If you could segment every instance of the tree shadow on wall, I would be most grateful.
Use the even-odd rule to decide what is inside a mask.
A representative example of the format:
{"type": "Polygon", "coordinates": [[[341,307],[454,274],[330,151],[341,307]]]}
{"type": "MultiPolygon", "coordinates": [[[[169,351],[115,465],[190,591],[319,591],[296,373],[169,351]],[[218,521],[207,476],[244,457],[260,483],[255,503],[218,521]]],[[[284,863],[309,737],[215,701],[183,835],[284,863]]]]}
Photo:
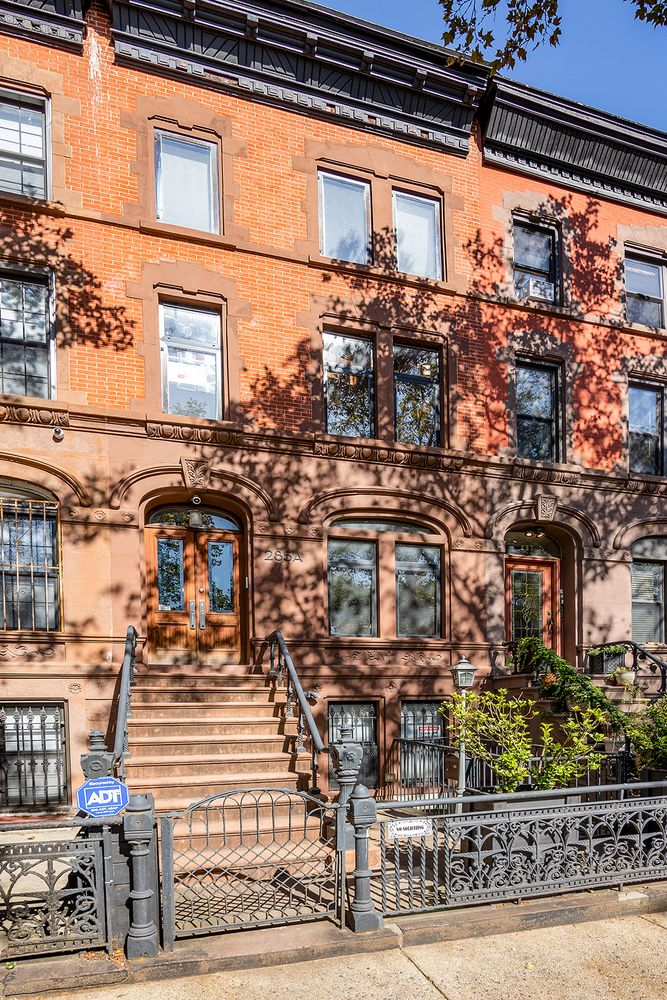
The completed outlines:
{"type": "Polygon", "coordinates": [[[126,308],[113,302],[117,289],[106,291],[101,280],[91,267],[83,263],[83,250],[79,250],[74,229],[56,224],[51,225],[32,218],[15,218],[10,225],[0,226],[0,259],[6,262],[7,274],[3,271],[0,276],[10,278],[15,275],[29,280],[32,273],[54,282],[58,345],[110,348],[116,351],[126,351],[135,345],[135,323],[127,314],[126,308]]]}

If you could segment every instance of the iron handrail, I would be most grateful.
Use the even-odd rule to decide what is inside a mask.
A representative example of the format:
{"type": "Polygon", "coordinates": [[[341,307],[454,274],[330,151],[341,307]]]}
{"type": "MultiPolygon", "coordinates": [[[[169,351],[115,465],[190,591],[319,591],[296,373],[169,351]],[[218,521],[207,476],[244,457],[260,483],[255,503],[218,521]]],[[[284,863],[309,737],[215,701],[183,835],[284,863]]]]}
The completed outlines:
{"type": "Polygon", "coordinates": [[[274,630],[265,640],[269,648],[270,660],[269,677],[281,685],[286,684],[285,718],[292,718],[294,713],[293,707],[295,699],[297,706],[297,752],[301,753],[304,749],[304,734],[307,727],[311,744],[311,765],[312,781],[311,794],[319,794],[320,790],[317,783],[317,776],[319,768],[318,758],[320,753],[326,752],[326,748],[315,722],[308,700],[309,696],[313,697],[312,693],[304,690],[285,640],[280,630],[274,630]]]}
{"type": "Polygon", "coordinates": [[[632,669],[637,672],[639,661],[650,660],[649,667],[654,674],[659,669],[661,676],[661,682],[658,694],[667,694],[667,662],[650,651],[643,646],[629,639],[623,639],[614,642],[608,641],[589,648],[585,655],[585,669],[590,672],[590,655],[603,652],[605,647],[617,646],[621,645],[630,649],[632,653],[632,669]]]}
{"type": "Polygon", "coordinates": [[[138,633],[131,624],[127,630],[117,703],[113,758],[114,771],[121,780],[125,780],[126,776],[125,767],[125,759],[129,752],[128,718],[131,714],[131,689],[134,681],[136,654],[136,648],[138,633]]]}

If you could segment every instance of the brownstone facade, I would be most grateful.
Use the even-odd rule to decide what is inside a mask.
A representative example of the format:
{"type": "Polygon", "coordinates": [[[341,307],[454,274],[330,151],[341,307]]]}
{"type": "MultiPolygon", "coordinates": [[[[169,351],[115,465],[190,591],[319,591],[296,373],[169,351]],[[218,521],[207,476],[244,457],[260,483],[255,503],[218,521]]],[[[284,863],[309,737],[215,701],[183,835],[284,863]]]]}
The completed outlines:
{"type": "Polygon", "coordinates": [[[4,619],[0,640],[3,700],[63,705],[67,725],[71,789],[80,783],[79,757],[90,729],[108,727],[126,627],[138,627],[143,663],[180,663],[183,673],[256,671],[264,636],[282,629],[305,685],[317,695],[315,714],[325,733],[329,704],[374,704],[380,761],[399,729],[402,704],[441,701],[451,690],[450,667],[464,654],[488,675],[511,636],[510,568],[507,532],[539,531],[553,546],[548,640],[577,663],[592,643],[631,636],[633,543],[667,536],[665,465],[639,473],[630,466],[629,386],[647,386],[660,400],[667,385],[664,325],[629,322],[622,262],[629,251],[660,270],[667,247],[667,191],[645,179],[666,137],[563,103],[551,110],[527,87],[488,84],[482,69],[445,67],[442,50],[332,15],[329,21],[294,0],[261,6],[242,31],[223,19],[198,38],[214,9],[239,18],[225,2],[175,19],[196,40],[176,45],[155,21],[152,34],[135,0],[60,14],[42,10],[27,19],[7,0],[2,14],[0,98],[46,108],[46,198],[1,189],[0,276],[47,287],[54,339],[49,393],[0,395],[0,491],[8,524],[20,498],[57,507],[57,610],[49,622],[4,619]],[[202,645],[153,640],[156,576],[149,517],[166,506],[216,509],[236,521],[235,591],[236,637],[202,645]],[[165,412],[160,315],[164,306],[206,311],[219,324],[219,418],[165,412]],[[156,196],[156,132],[215,147],[218,224],[207,231],[160,220],[156,196]],[[373,355],[372,433],[364,436],[326,433],[323,340],[330,333],[370,341],[373,355]],[[375,635],[332,635],[327,542],[349,538],[375,545],[375,635]],[[396,442],[394,346],[427,349],[438,362],[438,441],[428,445],[396,442]],[[324,173],[363,184],[371,207],[371,257],[366,265],[332,258],[323,251],[318,175],[324,173]],[[437,621],[428,635],[399,635],[396,546],[413,544],[439,552],[437,621]],[[609,149],[632,129],[639,165],[631,182],[531,148],[518,120],[537,116],[544,131],[562,128],[609,149]],[[545,460],[521,456],[517,417],[518,372],[532,365],[557,374],[556,450],[545,460]],[[396,270],[395,191],[437,206],[440,271],[429,279],[396,270]],[[516,294],[517,232],[521,223],[553,236],[552,298],[516,294]],[[280,23],[291,38],[285,72],[249,69],[240,57],[226,66],[224,42],[280,51],[280,23]],[[496,116],[507,106],[519,124],[503,133],[496,116]],[[329,90],[313,71],[338,60],[329,90]],[[313,72],[308,83],[297,83],[299,59],[313,72]],[[377,529],[377,521],[396,521],[395,532],[377,529]]]}

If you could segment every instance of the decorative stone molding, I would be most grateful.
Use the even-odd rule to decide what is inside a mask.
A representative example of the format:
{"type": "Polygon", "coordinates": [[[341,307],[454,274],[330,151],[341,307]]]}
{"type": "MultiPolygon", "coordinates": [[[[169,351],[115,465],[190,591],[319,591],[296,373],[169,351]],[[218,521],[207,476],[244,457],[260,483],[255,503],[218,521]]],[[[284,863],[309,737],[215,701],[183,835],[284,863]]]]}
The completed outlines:
{"type": "Polygon", "coordinates": [[[315,441],[314,446],[314,455],[347,459],[355,461],[375,462],[400,466],[459,472],[464,468],[464,458],[434,455],[430,453],[418,452],[410,452],[375,446],[358,445],[339,442],[329,442],[315,441]]]}
{"type": "Polygon", "coordinates": [[[50,408],[37,406],[26,406],[22,404],[4,403],[0,405],[0,421],[9,422],[35,424],[45,426],[55,426],[68,427],[70,423],[69,412],[64,410],[55,410],[50,408]]]}
{"type": "Polygon", "coordinates": [[[207,489],[209,484],[211,469],[211,463],[205,460],[193,460],[185,458],[181,458],[181,463],[184,486],[202,489],[207,489]]]}
{"type": "Polygon", "coordinates": [[[55,656],[55,650],[53,646],[37,646],[31,647],[21,644],[15,646],[8,643],[0,645],[0,659],[43,659],[55,656]]]}
{"type": "Polygon", "coordinates": [[[243,436],[241,432],[230,430],[196,426],[189,424],[160,423],[146,422],[146,433],[149,438],[177,441],[198,444],[207,444],[240,447],[243,442],[243,436]]]}
{"type": "Polygon", "coordinates": [[[581,481],[581,473],[555,469],[537,467],[530,465],[526,465],[519,463],[515,463],[512,467],[512,477],[518,479],[529,482],[543,482],[564,485],[578,485],[581,481]]]}
{"type": "Polygon", "coordinates": [[[414,651],[400,649],[386,650],[369,649],[363,650],[348,650],[334,651],[332,655],[332,663],[336,665],[355,664],[367,666],[407,665],[420,666],[430,666],[441,665],[447,661],[447,654],[442,652],[414,651]]]}

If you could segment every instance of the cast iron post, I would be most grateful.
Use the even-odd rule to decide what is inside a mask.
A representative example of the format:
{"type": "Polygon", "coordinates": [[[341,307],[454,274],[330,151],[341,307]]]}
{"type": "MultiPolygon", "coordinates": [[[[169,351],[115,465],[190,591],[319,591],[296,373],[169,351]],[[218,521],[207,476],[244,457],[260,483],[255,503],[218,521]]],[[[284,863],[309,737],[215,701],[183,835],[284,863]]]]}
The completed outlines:
{"type": "Polygon", "coordinates": [[[377,912],[371,893],[371,881],[372,873],[369,863],[369,828],[377,821],[377,806],[367,787],[358,783],[352,792],[349,802],[351,820],[354,827],[355,854],[354,885],[354,897],[348,913],[348,924],[353,931],[360,932],[381,929],[384,925],[382,915],[377,912]]]}
{"type": "Polygon", "coordinates": [[[356,784],[363,755],[363,749],[359,744],[352,742],[352,727],[342,727],[340,731],[341,741],[330,745],[329,752],[332,757],[339,787],[339,807],[337,815],[337,832],[338,844],[344,843],[344,849],[350,849],[353,845],[353,830],[350,824],[346,822],[347,814],[347,803],[356,784]]]}
{"type": "Polygon", "coordinates": [[[89,751],[81,756],[81,766],[86,780],[98,777],[108,777],[113,775],[113,754],[108,751],[105,742],[103,735],[100,731],[94,730],[89,733],[89,751]]]}
{"type": "Polygon", "coordinates": [[[151,915],[152,904],[157,888],[152,882],[148,863],[154,839],[154,830],[155,818],[153,797],[150,793],[146,795],[131,795],[124,816],[123,824],[125,840],[131,845],[131,921],[126,942],[126,951],[128,958],[156,957],[158,953],[158,929],[151,915]]]}

